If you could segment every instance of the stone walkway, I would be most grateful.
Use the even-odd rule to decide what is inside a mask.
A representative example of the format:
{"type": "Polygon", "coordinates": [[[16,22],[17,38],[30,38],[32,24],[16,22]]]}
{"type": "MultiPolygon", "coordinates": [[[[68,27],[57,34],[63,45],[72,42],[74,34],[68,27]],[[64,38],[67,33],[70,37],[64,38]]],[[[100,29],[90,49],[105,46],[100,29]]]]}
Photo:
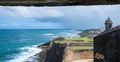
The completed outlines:
{"type": "Polygon", "coordinates": [[[89,62],[94,60],[92,59],[82,59],[80,60],[75,60],[70,62],[89,62]]]}

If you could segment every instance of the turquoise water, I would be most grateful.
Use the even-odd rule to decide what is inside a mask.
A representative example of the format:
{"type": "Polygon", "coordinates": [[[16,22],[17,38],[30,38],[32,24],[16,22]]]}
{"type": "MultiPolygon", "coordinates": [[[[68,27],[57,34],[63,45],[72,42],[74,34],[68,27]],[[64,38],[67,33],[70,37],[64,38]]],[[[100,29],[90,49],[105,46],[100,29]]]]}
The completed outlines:
{"type": "Polygon", "coordinates": [[[68,36],[78,33],[77,31],[73,30],[54,30],[44,29],[46,30],[42,29],[44,30],[34,29],[20,29],[16,30],[18,29],[14,30],[16,29],[8,30],[2,30],[1,28],[0,33],[0,62],[22,62],[22,61],[30,56],[31,56],[41,51],[41,50],[36,48],[37,45],[42,43],[46,42],[55,37],[62,36],[68,36]]]}

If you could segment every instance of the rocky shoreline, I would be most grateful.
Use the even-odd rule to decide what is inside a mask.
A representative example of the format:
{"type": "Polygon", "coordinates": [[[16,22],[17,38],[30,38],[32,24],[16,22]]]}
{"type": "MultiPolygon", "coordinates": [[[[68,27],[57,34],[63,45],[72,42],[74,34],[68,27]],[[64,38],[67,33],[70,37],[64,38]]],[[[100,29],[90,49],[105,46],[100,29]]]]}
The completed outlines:
{"type": "Polygon", "coordinates": [[[51,42],[47,43],[46,43],[42,45],[40,45],[37,47],[42,49],[42,52],[39,53],[39,62],[50,62],[48,61],[55,62],[62,62],[63,57],[64,53],[64,49],[66,48],[67,44],[62,44],[51,42]],[[49,45],[48,46],[48,44],[49,44],[49,45]]]}
{"type": "Polygon", "coordinates": [[[42,49],[42,52],[39,53],[39,62],[66,62],[67,59],[67,61],[70,60],[87,59],[93,59],[93,49],[89,49],[79,50],[72,51],[69,49],[67,44],[66,43],[62,44],[51,42],[50,41],[48,46],[48,43],[47,43],[43,45],[40,45],[37,47],[42,49]]]}
{"type": "Polygon", "coordinates": [[[80,33],[76,34],[76,36],[68,36],[67,38],[63,37],[63,38],[61,37],[55,38],[50,41],[45,43],[41,45],[37,45],[39,46],[37,47],[42,49],[42,52],[40,53],[39,54],[40,61],[38,62],[71,62],[75,60],[81,60],[79,61],[83,60],[87,60],[89,62],[93,62],[94,55],[93,48],[93,40],[94,42],[93,38],[102,31],[98,30],[100,29],[91,29],[89,30],[84,30],[80,33]],[[90,60],[90,61],[88,60],[89,58],[90,60]]]}
{"type": "MultiPolygon", "coordinates": [[[[75,60],[81,60],[79,61],[87,59],[93,60],[93,52],[94,54],[93,49],[93,42],[90,41],[92,41],[89,37],[89,35],[87,39],[87,37],[81,37],[78,35],[75,37],[70,37],[64,38],[66,37],[61,37],[55,38],[51,40],[50,41],[43,44],[37,46],[37,48],[39,48],[43,50],[39,53],[34,56],[36,56],[35,58],[33,57],[35,59],[35,61],[33,61],[34,62],[37,61],[35,62],[71,62],[75,60]],[[92,45],[92,49],[91,47],[92,45]],[[74,47],[76,48],[73,48],[74,47]]],[[[32,62],[30,61],[24,61],[27,62],[32,62]]],[[[94,61],[90,61],[88,62],[92,62],[94,61]]]]}
{"type": "Polygon", "coordinates": [[[35,55],[31,57],[30,57],[23,62],[65,62],[71,60],[77,60],[81,58],[82,59],[86,59],[84,58],[91,59],[93,58],[93,50],[92,49],[88,50],[89,49],[85,50],[77,50],[71,51],[68,47],[66,43],[65,44],[61,44],[52,42],[47,42],[47,43],[40,45],[39,45],[36,47],[41,49],[43,50],[39,53],[38,53],[35,55]]]}

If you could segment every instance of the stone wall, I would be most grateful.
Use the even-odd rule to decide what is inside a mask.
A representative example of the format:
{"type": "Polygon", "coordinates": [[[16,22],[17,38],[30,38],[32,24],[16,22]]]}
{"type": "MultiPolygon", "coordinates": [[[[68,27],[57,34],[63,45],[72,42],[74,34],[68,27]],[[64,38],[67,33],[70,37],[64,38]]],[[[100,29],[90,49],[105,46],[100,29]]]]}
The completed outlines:
{"type": "Polygon", "coordinates": [[[104,32],[94,38],[94,42],[95,40],[94,45],[94,53],[95,59],[94,57],[94,62],[120,62],[119,58],[120,60],[120,28],[116,28],[118,29],[111,30],[107,32],[104,32]]]}
{"type": "Polygon", "coordinates": [[[93,46],[93,43],[86,43],[76,42],[72,42],[68,45],[71,46],[93,46]]]}
{"type": "Polygon", "coordinates": [[[65,51],[64,60],[72,60],[85,59],[93,59],[93,50],[76,50],[72,51],[68,48],[66,48],[65,51]]]}
{"type": "Polygon", "coordinates": [[[44,62],[62,62],[64,53],[64,49],[65,49],[67,45],[66,44],[52,43],[52,44],[48,49],[46,52],[44,62]]]}
{"type": "Polygon", "coordinates": [[[0,5],[5,6],[66,6],[79,5],[103,5],[108,4],[106,5],[111,4],[120,4],[120,0],[0,0],[0,5]]]}

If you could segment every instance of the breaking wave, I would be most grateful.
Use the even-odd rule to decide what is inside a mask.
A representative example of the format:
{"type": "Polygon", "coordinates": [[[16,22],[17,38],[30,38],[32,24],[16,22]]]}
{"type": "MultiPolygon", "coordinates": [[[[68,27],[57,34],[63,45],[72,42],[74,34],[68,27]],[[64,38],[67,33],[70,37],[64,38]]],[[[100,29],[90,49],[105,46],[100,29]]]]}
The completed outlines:
{"type": "Polygon", "coordinates": [[[7,62],[23,62],[30,57],[33,56],[41,51],[41,49],[37,48],[36,45],[35,46],[29,47],[28,46],[26,47],[20,48],[21,51],[23,51],[19,54],[15,55],[14,59],[13,59],[7,62]]]}

